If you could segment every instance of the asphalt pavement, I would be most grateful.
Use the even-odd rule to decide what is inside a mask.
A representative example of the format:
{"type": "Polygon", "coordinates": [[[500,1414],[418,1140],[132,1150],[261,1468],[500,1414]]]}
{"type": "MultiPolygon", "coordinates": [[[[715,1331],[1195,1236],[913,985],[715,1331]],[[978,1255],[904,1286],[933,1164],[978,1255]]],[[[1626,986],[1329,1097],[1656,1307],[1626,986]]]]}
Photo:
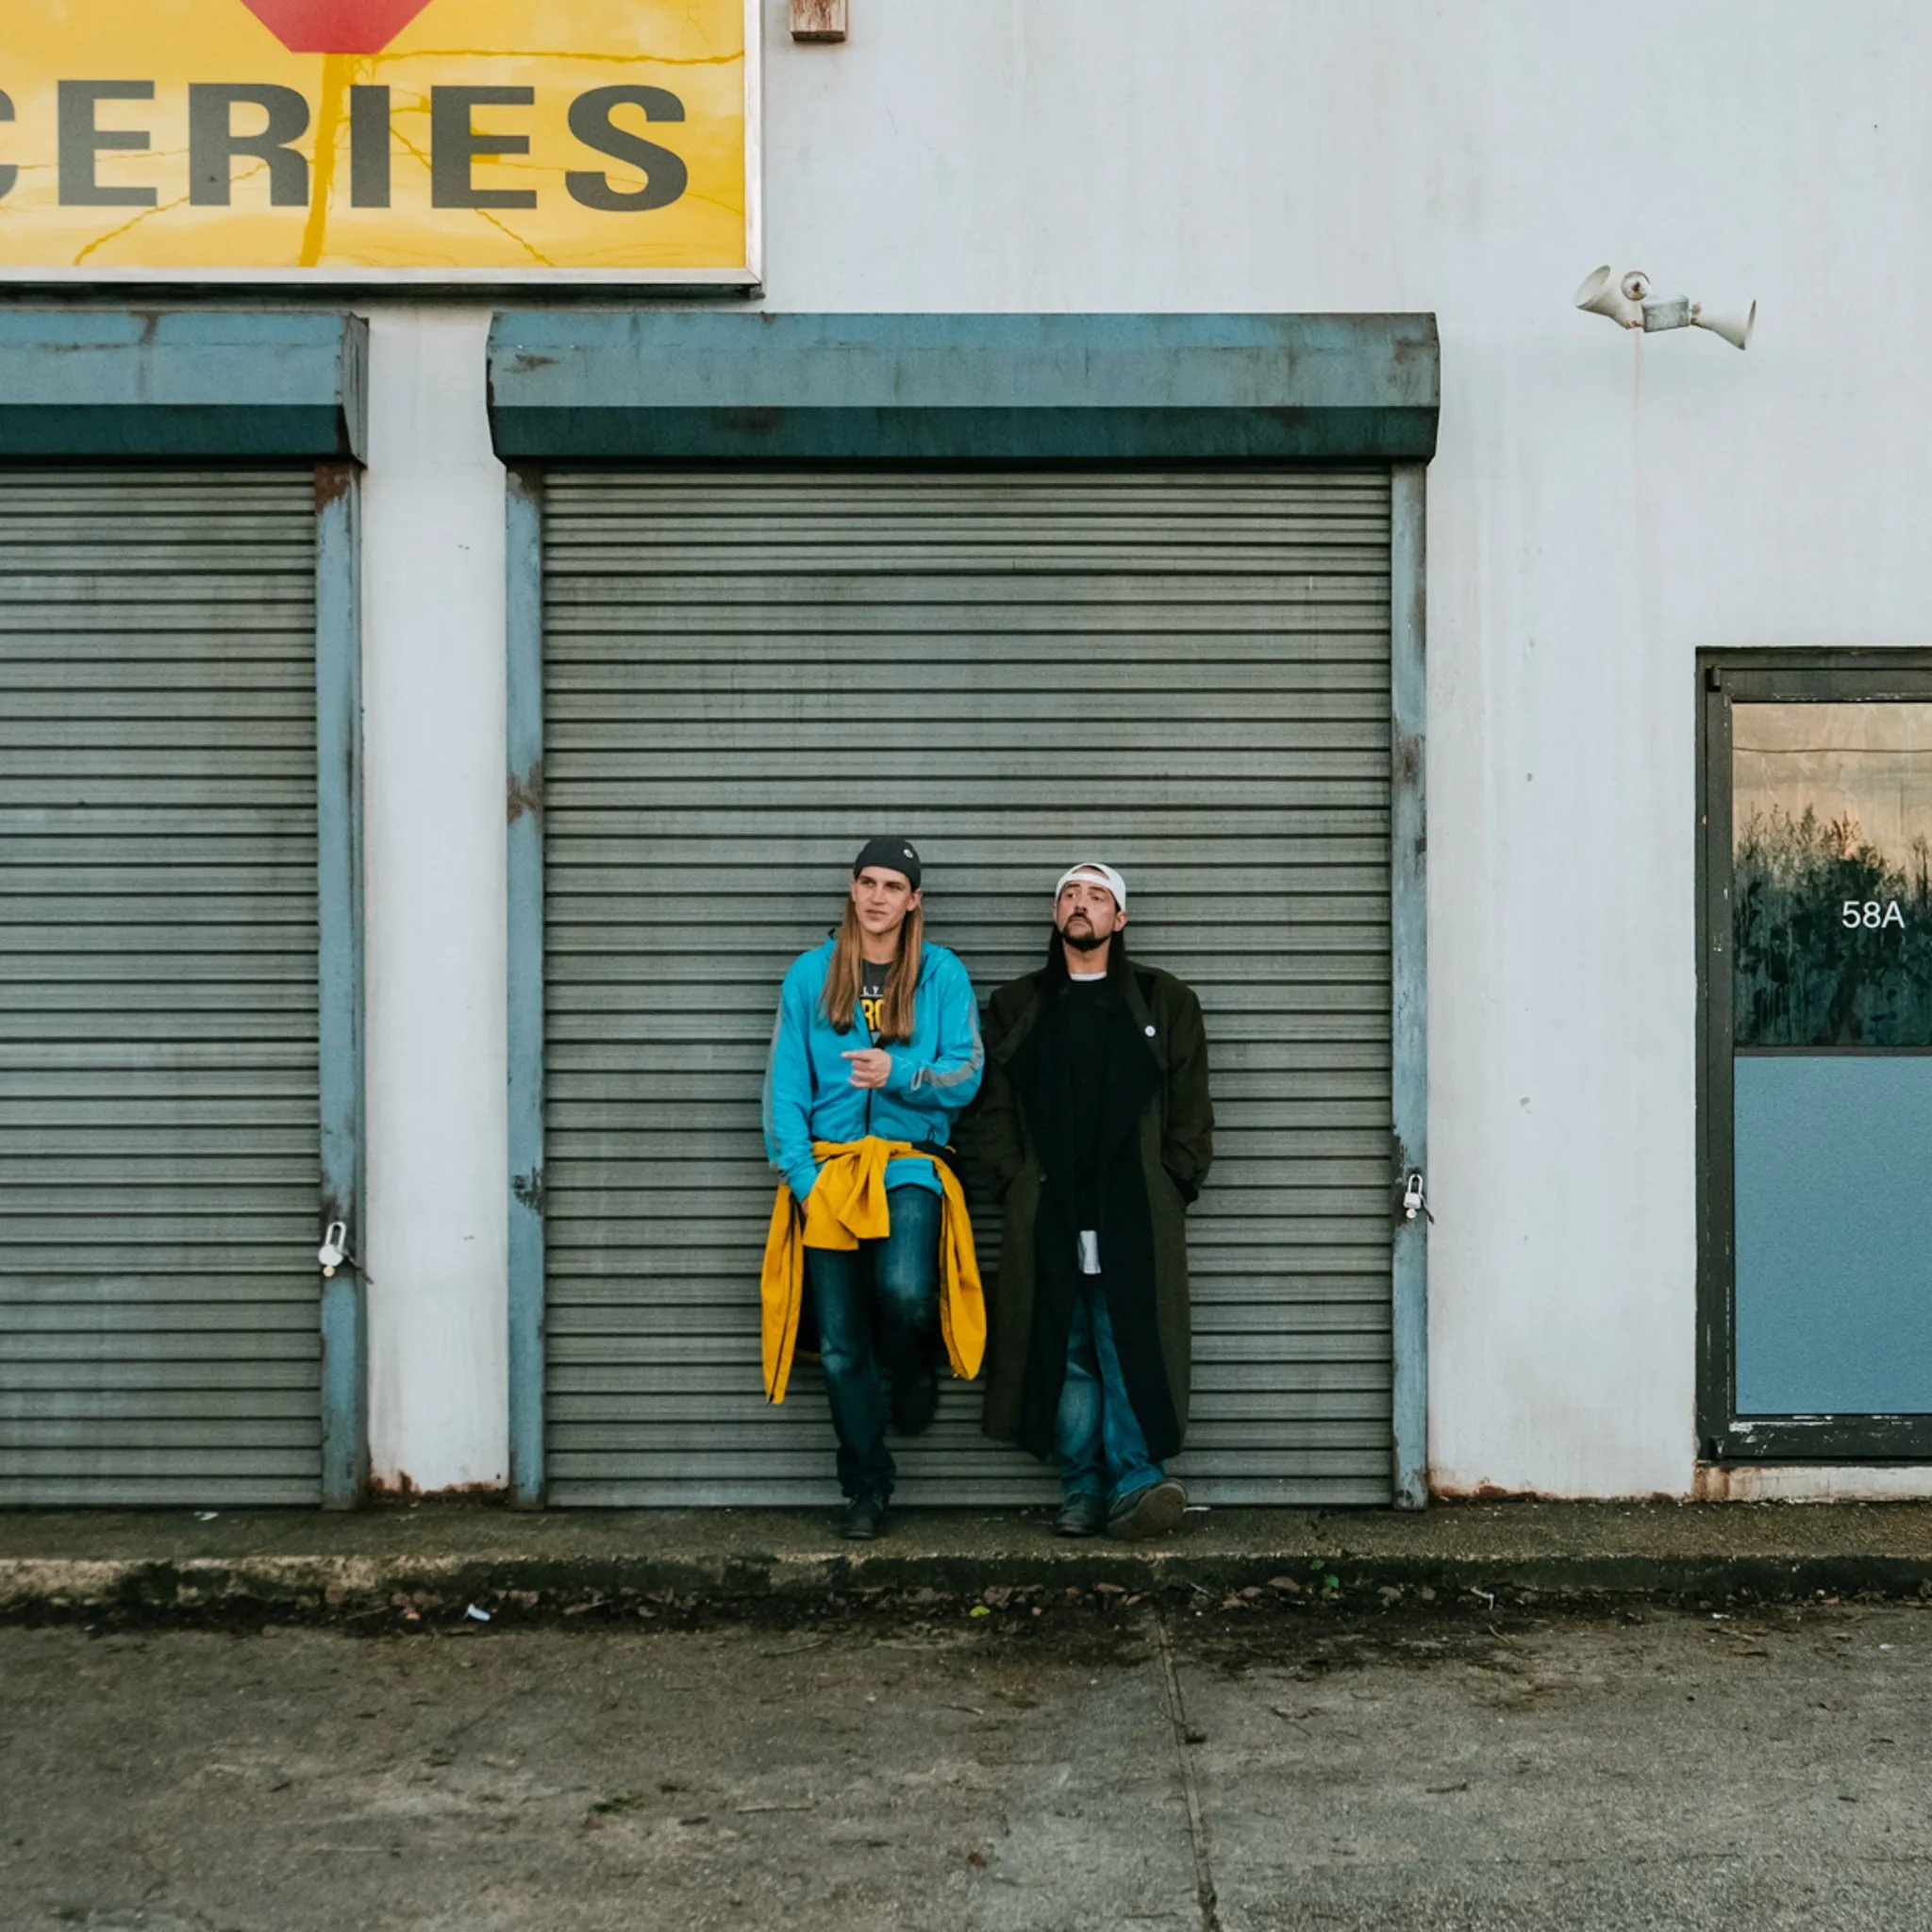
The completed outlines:
{"type": "Polygon", "coordinates": [[[1304,1589],[1140,1597],[1127,1589],[786,1607],[743,1620],[672,1600],[440,1621],[394,1605],[381,1621],[195,1628],[126,1617],[0,1627],[0,1927],[149,1927],[151,1932],[549,1932],[762,1926],[804,1932],[1029,1932],[1135,1926],[1230,1932],[1599,1927],[1886,1932],[1932,1925],[1932,1609],[1899,1604],[1567,1608],[1462,1596],[1351,1607],[1314,1578],[1304,1589]]]}

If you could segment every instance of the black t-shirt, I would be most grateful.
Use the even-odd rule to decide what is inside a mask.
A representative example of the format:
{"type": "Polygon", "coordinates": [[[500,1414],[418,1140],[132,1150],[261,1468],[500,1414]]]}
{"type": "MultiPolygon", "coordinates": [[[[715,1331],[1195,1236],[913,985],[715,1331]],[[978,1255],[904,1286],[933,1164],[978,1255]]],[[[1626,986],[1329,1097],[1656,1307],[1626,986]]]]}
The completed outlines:
{"type": "Polygon", "coordinates": [[[1097,1228],[1100,1219],[1100,1175],[1107,1027],[1120,1002],[1109,981],[1103,979],[1070,981],[1062,999],[1065,1017],[1071,1124],[1073,1131],[1072,1162],[1076,1224],[1082,1228],[1097,1228]]]}
{"type": "Polygon", "coordinates": [[[859,1016],[874,1037],[879,1034],[884,992],[891,966],[890,962],[876,963],[861,958],[859,1016]]]}

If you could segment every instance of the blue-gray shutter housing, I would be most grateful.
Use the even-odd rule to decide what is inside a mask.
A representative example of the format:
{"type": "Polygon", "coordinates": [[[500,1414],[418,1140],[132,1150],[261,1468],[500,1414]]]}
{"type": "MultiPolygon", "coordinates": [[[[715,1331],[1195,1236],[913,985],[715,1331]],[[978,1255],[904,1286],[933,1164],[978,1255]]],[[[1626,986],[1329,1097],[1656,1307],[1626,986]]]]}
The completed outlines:
{"type": "MultiPolygon", "coordinates": [[[[772,1186],[757,1142],[757,1085],[779,973],[835,916],[851,849],[883,822],[914,829],[931,864],[930,930],[963,954],[982,991],[1038,958],[1049,883],[1070,858],[1099,851],[1134,875],[1137,945],[1201,988],[1214,1046],[1222,1158],[1196,1216],[1196,1423],[1181,1467],[1208,1500],[1421,1501],[1426,1492],[1424,1223],[1400,1220],[1400,1180],[1424,1143],[1422,469],[1434,446],[1439,369],[1430,317],[808,316],[629,312],[500,316],[491,375],[498,448],[510,458],[510,648],[511,1418],[513,1490],[522,1503],[726,1503],[829,1497],[830,1435],[809,1375],[776,1411],[758,1392],[757,1258],[772,1186]]],[[[935,1428],[902,1457],[904,1496],[951,1502],[1041,1499],[1051,1478],[977,1436],[975,1392],[950,1388],[935,1428]]]]}
{"type": "Polygon", "coordinates": [[[353,1267],[325,1284],[314,1258],[324,1219],[358,1220],[360,1189],[358,718],[354,452],[361,439],[361,327],[336,316],[127,316],[58,312],[0,315],[0,1504],[352,1503],[365,1483],[361,1288],[353,1267]]]}

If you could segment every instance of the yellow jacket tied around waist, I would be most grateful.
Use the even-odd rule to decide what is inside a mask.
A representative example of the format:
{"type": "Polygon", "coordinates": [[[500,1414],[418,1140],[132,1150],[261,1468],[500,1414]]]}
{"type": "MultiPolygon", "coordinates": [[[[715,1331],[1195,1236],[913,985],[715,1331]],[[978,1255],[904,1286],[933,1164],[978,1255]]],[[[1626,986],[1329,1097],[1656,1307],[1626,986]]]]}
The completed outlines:
{"type": "MultiPolygon", "coordinates": [[[[820,1174],[802,1208],[789,1184],[778,1184],[764,1256],[761,1279],[763,1369],[768,1400],[779,1404],[785,1397],[799,1329],[807,1247],[849,1251],[867,1240],[884,1239],[891,1227],[885,1174],[889,1162],[920,1154],[909,1142],[869,1137],[853,1142],[813,1142],[820,1174]]],[[[943,1160],[933,1160],[943,1196],[940,1241],[940,1309],[941,1331],[955,1376],[969,1379],[979,1373],[987,1337],[985,1307],[968,1209],[959,1181],[943,1160]]]]}

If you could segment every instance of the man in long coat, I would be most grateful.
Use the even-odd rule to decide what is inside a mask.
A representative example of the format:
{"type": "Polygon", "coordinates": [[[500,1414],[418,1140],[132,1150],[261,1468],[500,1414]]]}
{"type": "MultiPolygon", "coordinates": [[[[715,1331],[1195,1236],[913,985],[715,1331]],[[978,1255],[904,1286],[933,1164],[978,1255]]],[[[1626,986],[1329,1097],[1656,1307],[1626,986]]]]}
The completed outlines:
{"type": "Polygon", "coordinates": [[[1206,1035],[1198,998],[1170,973],[1128,960],[1125,944],[1127,885],[1112,867],[1084,863],[1064,874],[1054,894],[1054,929],[1044,968],[1002,988],[991,999],[985,1034],[988,1061],[974,1143],[1001,1195],[1005,1232],[997,1287],[991,1301],[984,1426],[990,1436],[1059,1460],[1062,1492],[1058,1535],[1145,1537],[1176,1527],[1187,1501],[1184,1488],[1162,1466],[1181,1447],[1190,1402],[1191,1330],[1184,1211],[1198,1195],[1213,1157],[1206,1035]]]}

